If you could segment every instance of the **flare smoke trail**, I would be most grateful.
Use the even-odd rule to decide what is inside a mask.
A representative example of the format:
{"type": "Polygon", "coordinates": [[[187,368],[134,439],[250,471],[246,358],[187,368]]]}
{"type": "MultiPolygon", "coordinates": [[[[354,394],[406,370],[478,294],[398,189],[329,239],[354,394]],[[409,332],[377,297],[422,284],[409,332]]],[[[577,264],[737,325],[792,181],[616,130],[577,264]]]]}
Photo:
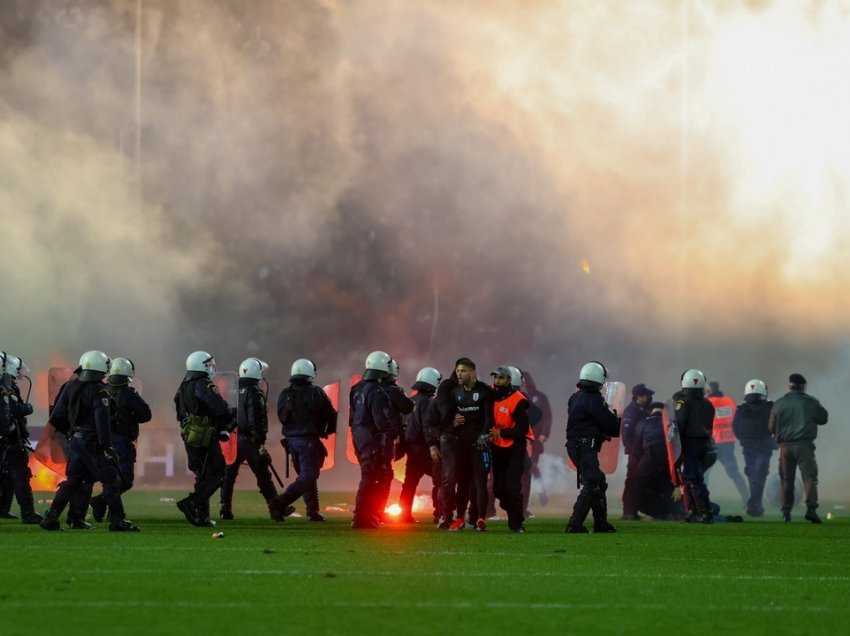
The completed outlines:
{"type": "MultiPolygon", "coordinates": [[[[588,359],[603,359],[617,378],[672,394],[682,369],[699,366],[736,398],[749,377],[763,377],[777,398],[790,371],[802,372],[833,415],[821,461],[827,464],[850,437],[842,427],[848,369],[846,337],[850,171],[849,9],[841,3],[593,2],[515,0],[412,3],[382,0],[270,2],[121,0],[110,2],[3,0],[0,5],[0,208],[4,229],[1,346],[21,355],[37,370],[95,347],[134,359],[163,420],[188,351],[210,349],[224,369],[253,354],[270,361],[273,391],[281,386],[293,358],[311,356],[325,380],[357,371],[369,350],[387,349],[401,361],[405,381],[425,364],[446,368],[459,355],[471,355],[483,368],[508,361],[534,370],[561,410],[579,365],[588,359]]],[[[823,487],[850,482],[846,467],[824,466],[823,487]]]]}

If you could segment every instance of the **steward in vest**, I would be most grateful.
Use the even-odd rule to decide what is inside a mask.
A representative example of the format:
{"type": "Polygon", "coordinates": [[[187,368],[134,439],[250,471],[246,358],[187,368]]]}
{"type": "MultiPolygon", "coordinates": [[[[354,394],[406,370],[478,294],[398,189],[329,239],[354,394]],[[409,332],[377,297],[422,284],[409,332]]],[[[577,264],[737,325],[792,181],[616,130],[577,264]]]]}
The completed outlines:
{"type": "Polygon", "coordinates": [[[716,446],[718,460],[737,489],[743,505],[746,505],[749,495],[747,484],[739,469],[735,455],[735,436],[733,428],[733,422],[736,409],[735,401],[721,391],[717,381],[709,381],[708,386],[707,398],[715,408],[715,416],[713,424],[713,436],[716,446]]]}
{"type": "Polygon", "coordinates": [[[110,359],[102,351],[88,351],[80,359],[80,372],[78,378],[69,380],[58,399],[51,415],[51,422],[59,431],[69,431],[71,435],[65,481],[60,486],[41,524],[42,529],[53,531],[62,529],[59,520],[62,511],[82,485],[98,481],[102,483],[104,498],[109,508],[110,531],[140,531],[137,527],[125,518],[121,496],[121,479],[117,464],[117,456],[112,444],[110,413],[110,399],[103,380],[110,367],[110,359]]]}
{"type": "Polygon", "coordinates": [[[32,475],[28,465],[29,459],[28,455],[29,437],[26,417],[33,413],[33,407],[21,395],[17,380],[21,375],[24,365],[20,358],[0,351],[0,372],[3,376],[0,380],[0,472],[8,492],[4,492],[8,505],[3,508],[4,518],[16,518],[9,513],[13,491],[20,508],[22,523],[27,524],[39,524],[44,519],[35,511],[33,494],[30,483],[32,475]]]}
{"type": "Polygon", "coordinates": [[[272,481],[269,465],[269,456],[265,444],[268,429],[266,396],[260,387],[260,382],[264,380],[264,372],[267,367],[266,363],[256,358],[248,358],[241,363],[239,369],[237,416],[237,448],[235,460],[226,466],[220,496],[220,517],[226,521],[234,518],[232,504],[235,484],[241,465],[246,461],[253,473],[260,493],[268,506],[278,493],[272,481]]]}
{"type": "Polygon", "coordinates": [[[579,390],[571,395],[568,402],[567,441],[566,445],[569,456],[578,472],[581,489],[574,506],[573,512],[565,531],[569,533],[587,533],[584,522],[589,512],[593,512],[593,532],[616,533],[616,528],[607,521],[606,477],[600,467],[598,454],[602,444],[609,439],[619,435],[619,423],[616,413],[610,410],[601,393],[602,386],[607,379],[607,370],[601,363],[594,361],[584,365],[580,372],[580,378],[576,386],[579,390]]]}
{"type": "Polygon", "coordinates": [[[325,439],[336,432],[337,413],[324,391],[313,384],[316,378],[316,368],[314,363],[307,359],[298,359],[291,366],[290,385],[281,392],[277,406],[278,417],[282,425],[283,443],[291,456],[297,477],[282,494],[271,502],[270,508],[278,521],[294,511],[293,503],[303,495],[308,520],[322,523],[326,518],[319,512],[319,499],[317,483],[327,452],[320,438],[325,439]]]}
{"type": "Polygon", "coordinates": [[[412,515],[412,507],[416,489],[422,477],[427,474],[432,480],[432,497],[434,520],[436,524],[439,520],[439,487],[441,476],[438,443],[438,438],[426,425],[425,421],[430,405],[434,403],[434,395],[442,379],[441,373],[436,368],[426,367],[419,371],[412,389],[416,394],[411,398],[415,407],[407,420],[405,428],[404,446],[407,457],[404,479],[399,500],[401,511],[399,520],[404,523],[415,523],[416,519],[412,515]]]}
{"type": "Polygon", "coordinates": [[[219,441],[228,441],[233,425],[231,409],[211,379],[216,373],[215,361],[212,355],[204,351],[195,351],[186,358],[186,373],[174,399],[177,418],[180,423],[181,434],[187,454],[189,468],[195,475],[194,489],[187,497],[177,502],[177,507],[191,524],[201,527],[213,527],[216,523],[209,518],[209,500],[222,483],[226,465],[219,441]]]}
{"type": "MultiPolygon", "coordinates": [[[[134,465],[136,461],[136,444],[139,434],[139,424],[150,421],[153,416],[148,405],[135,389],[129,385],[135,374],[134,362],[126,358],[116,358],[112,362],[107,380],[107,388],[113,408],[112,429],[112,440],[116,455],[121,478],[121,493],[126,492],[132,488],[134,481],[134,465]]],[[[94,519],[99,522],[105,517],[107,506],[104,496],[101,494],[91,498],[90,502],[94,519]]],[[[85,522],[85,514],[77,522],[85,522]]]]}
{"type": "MultiPolygon", "coordinates": [[[[511,385],[511,371],[508,367],[499,366],[490,375],[494,377],[494,403],[493,426],[489,431],[490,441],[492,445],[492,461],[495,497],[499,500],[500,507],[507,512],[509,529],[513,532],[520,533],[525,532],[524,525],[522,487],[522,478],[527,456],[526,449],[529,426],[528,410],[529,402],[522,392],[511,385]]],[[[476,524],[476,529],[483,530],[487,526],[483,518],[479,518],[476,524]]]]}

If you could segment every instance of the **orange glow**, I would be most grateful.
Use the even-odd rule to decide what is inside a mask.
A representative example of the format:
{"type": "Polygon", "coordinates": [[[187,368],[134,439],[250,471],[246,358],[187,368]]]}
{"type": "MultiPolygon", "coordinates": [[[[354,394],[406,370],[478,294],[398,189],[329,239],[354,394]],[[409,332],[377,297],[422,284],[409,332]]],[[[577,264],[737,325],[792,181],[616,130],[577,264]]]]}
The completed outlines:
{"type": "Polygon", "coordinates": [[[401,513],[401,507],[397,504],[392,504],[385,509],[385,513],[393,517],[398,517],[401,513]]]}
{"type": "Polygon", "coordinates": [[[586,273],[590,273],[590,266],[587,260],[583,259],[580,262],[581,269],[586,273]]]}
{"type": "Polygon", "coordinates": [[[30,484],[33,491],[52,492],[56,491],[60,482],[65,478],[37,461],[34,456],[30,456],[29,461],[29,467],[32,473],[30,484]]]}
{"type": "Polygon", "coordinates": [[[48,407],[49,393],[49,370],[52,368],[65,368],[72,369],[77,366],[71,362],[60,352],[55,350],[50,352],[47,357],[51,362],[46,365],[42,365],[42,359],[38,356],[35,361],[35,365],[30,365],[32,369],[36,367],[44,370],[36,372],[32,377],[33,385],[31,400],[35,408],[40,410],[47,411],[48,407]]]}

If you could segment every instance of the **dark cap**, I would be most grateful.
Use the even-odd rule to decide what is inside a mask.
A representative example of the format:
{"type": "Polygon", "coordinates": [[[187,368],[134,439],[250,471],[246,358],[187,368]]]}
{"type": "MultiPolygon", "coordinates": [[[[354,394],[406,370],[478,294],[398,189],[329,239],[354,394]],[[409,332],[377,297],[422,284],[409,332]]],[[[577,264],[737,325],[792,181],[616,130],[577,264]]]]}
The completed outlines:
{"type": "Polygon", "coordinates": [[[490,374],[491,376],[511,378],[511,372],[509,368],[505,366],[497,366],[490,374]]]}
{"type": "Polygon", "coordinates": [[[801,386],[808,384],[805,378],[802,374],[794,373],[789,376],[789,384],[801,386]]]}
{"type": "Polygon", "coordinates": [[[655,392],[644,384],[642,383],[635,385],[632,389],[632,397],[645,396],[652,396],[655,392]]]}

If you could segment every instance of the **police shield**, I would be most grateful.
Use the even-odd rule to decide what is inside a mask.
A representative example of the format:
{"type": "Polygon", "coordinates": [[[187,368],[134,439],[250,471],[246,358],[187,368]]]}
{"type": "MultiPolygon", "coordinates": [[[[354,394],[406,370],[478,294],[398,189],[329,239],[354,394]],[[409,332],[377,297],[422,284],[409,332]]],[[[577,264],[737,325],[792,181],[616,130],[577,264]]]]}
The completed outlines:
{"type": "MultiPolygon", "coordinates": [[[[218,389],[218,391],[232,409],[236,409],[238,402],[238,375],[232,371],[225,371],[223,372],[218,372],[212,377],[212,381],[218,389]]],[[[227,442],[220,442],[223,455],[227,464],[231,464],[236,461],[237,453],[237,438],[235,426],[233,432],[227,442]]]]}
{"type": "Polygon", "coordinates": [[[672,401],[668,401],[665,405],[662,411],[662,422],[667,452],[668,468],[671,480],[674,485],[678,485],[680,481],[678,477],[677,463],[681,455],[682,446],[675,420],[675,406],[672,401]]]}
{"type": "MultiPolygon", "coordinates": [[[[334,467],[335,459],[335,447],[337,435],[332,434],[326,439],[321,440],[325,448],[327,455],[322,465],[321,470],[328,470],[334,467]]],[[[337,419],[339,416],[339,396],[341,385],[341,379],[335,382],[327,385],[322,388],[329,399],[333,407],[337,412],[337,419]]]]}
{"type": "MultiPolygon", "coordinates": [[[[67,464],[68,440],[66,435],[56,430],[54,426],[48,422],[43,431],[35,447],[34,456],[41,464],[60,475],[64,476],[67,464]]],[[[67,368],[50,368],[48,372],[48,404],[49,413],[52,413],[55,404],[61,390],[73,374],[73,369],[67,368]]]]}
{"type": "MultiPolygon", "coordinates": [[[[616,471],[618,462],[620,445],[619,437],[615,437],[603,444],[600,450],[599,455],[600,466],[604,473],[608,474],[612,474],[616,471]]],[[[612,382],[607,382],[603,390],[603,394],[610,408],[616,411],[619,417],[621,417],[625,407],[626,399],[626,387],[623,382],[616,381],[612,382]]]]}

